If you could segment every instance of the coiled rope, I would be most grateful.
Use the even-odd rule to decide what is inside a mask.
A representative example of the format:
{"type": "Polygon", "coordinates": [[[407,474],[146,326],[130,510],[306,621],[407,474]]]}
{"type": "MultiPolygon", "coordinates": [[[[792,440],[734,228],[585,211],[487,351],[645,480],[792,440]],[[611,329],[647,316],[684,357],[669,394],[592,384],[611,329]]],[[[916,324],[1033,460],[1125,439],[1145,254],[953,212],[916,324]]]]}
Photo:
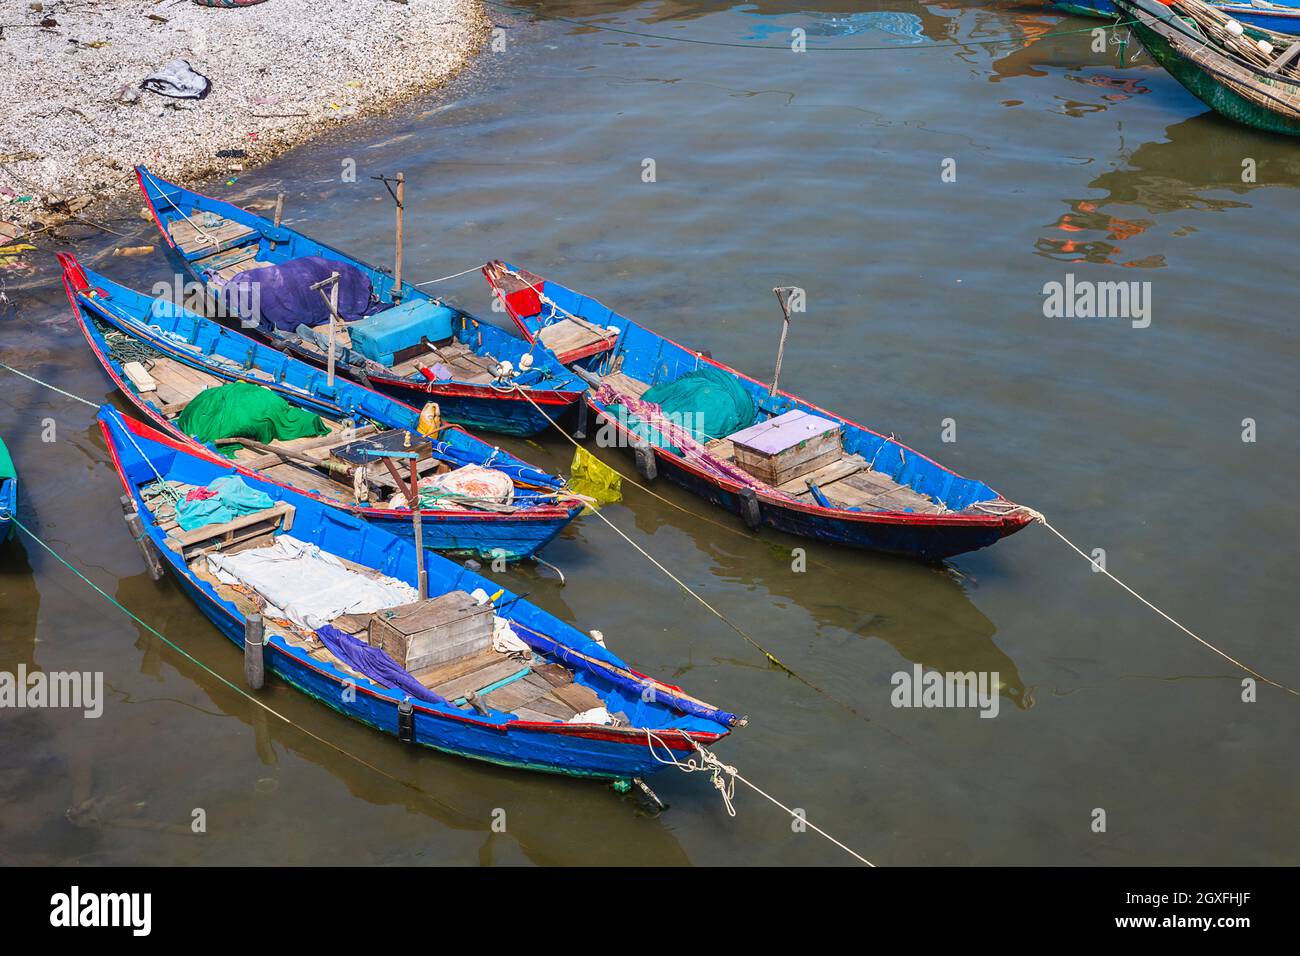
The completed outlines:
{"type": "Polygon", "coordinates": [[[875,864],[808,820],[806,816],[788,807],[741,775],[735,767],[726,764],[682,730],[681,734],[691,742],[699,756],[699,761],[692,757],[684,761],[678,760],[663,740],[647,728],[647,744],[652,756],[661,764],[673,766],[686,773],[705,772],[711,774],[711,783],[719,793],[729,816],[735,817],[734,799],[735,783],[739,781],[787,813],[794,819],[805,825],[861,862],[874,869],[875,864]],[[661,758],[654,747],[656,741],[667,755],[668,759],[661,758]]]}

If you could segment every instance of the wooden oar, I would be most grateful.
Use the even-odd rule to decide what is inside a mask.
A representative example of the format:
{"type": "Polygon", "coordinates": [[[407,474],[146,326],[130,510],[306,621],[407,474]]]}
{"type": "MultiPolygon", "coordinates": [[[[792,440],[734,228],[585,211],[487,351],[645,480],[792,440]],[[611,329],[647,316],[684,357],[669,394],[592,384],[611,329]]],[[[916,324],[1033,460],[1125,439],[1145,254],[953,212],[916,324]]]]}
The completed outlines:
{"type": "MultiPolygon", "coordinates": [[[[267,444],[244,438],[217,439],[215,444],[219,446],[242,445],[262,452],[276,455],[285,461],[290,461],[318,469],[322,468],[334,474],[342,475],[350,480],[354,472],[351,466],[328,459],[315,459],[278,445],[267,444]]],[[[263,464],[251,464],[243,466],[259,471],[275,465],[280,462],[270,462],[263,464]]]]}

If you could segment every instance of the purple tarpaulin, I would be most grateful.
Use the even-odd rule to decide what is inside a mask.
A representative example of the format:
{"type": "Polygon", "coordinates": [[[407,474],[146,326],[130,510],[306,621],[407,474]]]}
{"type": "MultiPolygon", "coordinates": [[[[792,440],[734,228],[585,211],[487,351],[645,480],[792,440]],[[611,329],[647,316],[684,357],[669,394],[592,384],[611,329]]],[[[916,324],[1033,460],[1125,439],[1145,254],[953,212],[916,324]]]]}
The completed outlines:
{"type": "Polygon", "coordinates": [[[351,321],[364,317],[374,308],[371,282],[363,271],[347,263],[313,256],[308,256],[241,272],[227,283],[221,293],[224,306],[231,313],[246,319],[257,318],[259,326],[292,332],[300,325],[314,326],[328,322],[329,309],[319,291],[311,288],[313,284],[329,278],[333,272],[339,272],[338,295],[338,313],[343,320],[351,321]]]}
{"type": "Polygon", "coordinates": [[[334,655],[354,669],[386,687],[401,690],[411,697],[433,703],[448,703],[445,699],[422,685],[380,648],[370,646],[357,638],[327,624],[315,632],[334,655]]]}

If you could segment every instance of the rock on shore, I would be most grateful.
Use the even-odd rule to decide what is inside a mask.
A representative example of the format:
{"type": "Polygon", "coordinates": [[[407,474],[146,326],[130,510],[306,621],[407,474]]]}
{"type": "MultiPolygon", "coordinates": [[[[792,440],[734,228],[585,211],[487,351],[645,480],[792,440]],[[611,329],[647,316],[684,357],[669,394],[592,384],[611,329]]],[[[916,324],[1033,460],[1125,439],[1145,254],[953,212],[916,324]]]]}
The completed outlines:
{"type": "Polygon", "coordinates": [[[0,219],[25,224],[49,220],[134,187],[133,164],[144,161],[165,177],[184,180],[252,165],[356,115],[374,112],[444,83],[475,55],[491,27],[476,0],[272,0],[251,7],[211,8],[185,0],[0,0],[0,219]],[[138,89],[143,78],[177,57],[211,80],[211,92],[201,100],[175,99],[138,89]]]}

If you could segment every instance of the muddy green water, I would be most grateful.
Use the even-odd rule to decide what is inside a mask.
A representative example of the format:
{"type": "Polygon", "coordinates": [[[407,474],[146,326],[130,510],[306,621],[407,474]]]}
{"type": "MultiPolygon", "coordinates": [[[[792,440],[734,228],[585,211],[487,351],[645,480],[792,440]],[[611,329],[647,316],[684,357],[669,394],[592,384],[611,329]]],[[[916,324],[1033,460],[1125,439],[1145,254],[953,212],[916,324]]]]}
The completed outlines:
{"type": "MultiPolygon", "coordinates": [[[[497,11],[508,40],[442,94],[318,142],[209,191],[244,202],[287,192],[290,224],[377,262],[391,256],[391,208],[370,175],[402,169],[408,177],[407,275],[432,279],[498,256],[526,264],[755,375],[769,376],[780,324],[771,286],[799,284],[809,296],[785,356],[783,386],[888,433],[1036,508],[1176,617],[1264,673],[1297,686],[1296,327],[1288,226],[1300,211],[1298,144],[1220,122],[1143,56],[1127,66],[1090,48],[1087,21],[1051,16],[1029,5],[974,8],[894,0],[890,18],[853,17],[873,4],[782,4],[564,3],[546,10],[617,29],[728,44],[786,44],[794,26],[807,29],[810,53],[651,39],[497,11]],[[1045,318],[1042,287],[1071,273],[1081,280],[1150,282],[1151,320],[1045,318]],[[955,42],[1025,34],[1023,42],[997,46],[955,42]],[[1242,442],[1242,419],[1257,421],[1258,441],[1242,442]],[[357,162],[357,183],[339,181],[345,160],[357,162]],[[941,441],[943,419],[955,420],[956,442],[941,441]],[[642,182],[644,159],[655,160],[657,182],[642,182]],[[941,181],[944,160],[956,160],[956,182],[941,181]]],[[[859,717],[773,668],[595,520],[584,520],[545,554],[569,579],[524,568],[505,577],[548,609],[601,631],[629,663],[752,718],[718,753],[878,864],[1294,864],[1300,857],[1295,749],[1300,703],[1267,687],[1243,704],[1239,673],[1136,603],[1039,527],[939,569],[742,530],[739,522],[663,485],[675,508],[633,490],[606,513],[701,594],[859,717]],[[1000,672],[1001,713],[892,708],[890,675],[916,665],[1000,672]],[[792,571],[791,548],[808,547],[808,570],[792,571]],[[1106,809],[1106,833],[1092,832],[1093,809],[1106,809]]],[[[655,816],[601,785],[520,773],[408,749],[271,683],[265,699],[307,729],[425,791],[419,794],[272,720],[116,611],[30,542],[6,546],[0,576],[0,669],[102,670],[108,701],[98,721],[64,711],[0,712],[0,862],[17,863],[841,864],[848,858],[747,791],[731,820],[704,779],[665,770],[653,783],[672,808],[655,816]],[[207,835],[186,830],[195,807],[207,812],[207,835]]],[[[220,674],[240,681],[240,655],[169,582],[150,583],[118,515],[118,487],[87,408],[3,373],[0,424],[23,476],[22,518],[116,599],[220,674]]],[[[0,330],[4,360],[96,401],[112,396],[72,322],[47,249],[4,275],[10,303],[0,330]]],[[[163,257],[102,258],[114,245],[153,242],[150,227],[128,217],[75,251],[121,281],[147,288],[172,273],[163,257]]],[[[544,466],[567,470],[571,447],[554,436],[509,446],[544,466]]],[[[444,287],[458,304],[487,313],[482,280],[471,274],[444,287]]]]}

